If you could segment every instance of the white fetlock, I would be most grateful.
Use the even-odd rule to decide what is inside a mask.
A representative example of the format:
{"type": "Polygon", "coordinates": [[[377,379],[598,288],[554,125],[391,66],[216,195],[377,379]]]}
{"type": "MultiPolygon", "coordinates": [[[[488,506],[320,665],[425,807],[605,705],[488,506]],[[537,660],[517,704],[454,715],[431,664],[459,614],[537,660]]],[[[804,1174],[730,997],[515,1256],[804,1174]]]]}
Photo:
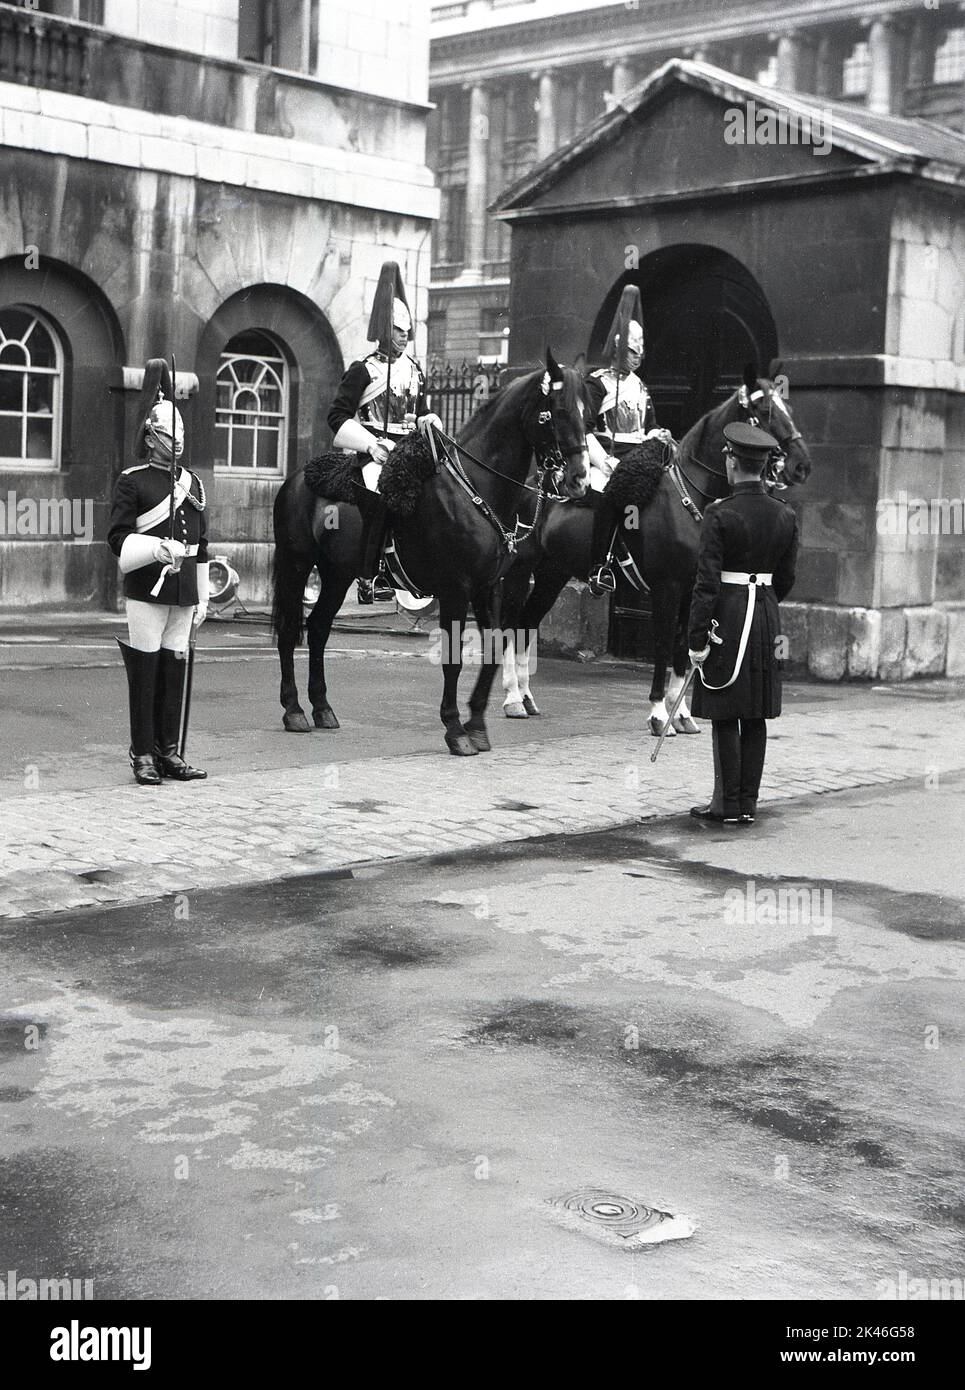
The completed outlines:
{"type": "Polygon", "coordinates": [[[517,669],[514,638],[510,633],[505,644],[502,665],[502,679],[504,691],[503,711],[507,718],[528,718],[523,702],[520,690],[517,669]]]}
{"type": "MultiPolygon", "coordinates": [[[[659,737],[669,723],[669,713],[665,699],[652,703],[649,719],[649,726],[652,734],[659,737]]],[[[675,729],[671,726],[667,731],[667,737],[675,736],[675,729]]]]}
{"type": "Polygon", "coordinates": [[[529,717],[525,706],[519,701],[506,701],[503,706],[504,715],[509,718],[525,719],[529,717]]]}

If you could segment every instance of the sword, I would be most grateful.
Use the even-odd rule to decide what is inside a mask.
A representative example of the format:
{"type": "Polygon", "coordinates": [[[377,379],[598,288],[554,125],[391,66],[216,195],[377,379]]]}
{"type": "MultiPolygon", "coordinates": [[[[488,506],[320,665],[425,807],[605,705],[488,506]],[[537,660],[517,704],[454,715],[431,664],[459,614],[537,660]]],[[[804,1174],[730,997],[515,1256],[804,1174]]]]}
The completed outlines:
{"type": "MultiPolygon", "coordinates": [[[[693,663],[690,668],[683,685],[677,695],[668,713],[668,718],[660,735],[655,749],[650,758],[651,763],[655,763],[664,741],[673,726],[673,721],[689,690],[700,668],[699,664],[693,663]]],[[[717,634],[718,622],[715,618],[710,625],[709,642],[720,645],[724,642],[717,634]]]]}

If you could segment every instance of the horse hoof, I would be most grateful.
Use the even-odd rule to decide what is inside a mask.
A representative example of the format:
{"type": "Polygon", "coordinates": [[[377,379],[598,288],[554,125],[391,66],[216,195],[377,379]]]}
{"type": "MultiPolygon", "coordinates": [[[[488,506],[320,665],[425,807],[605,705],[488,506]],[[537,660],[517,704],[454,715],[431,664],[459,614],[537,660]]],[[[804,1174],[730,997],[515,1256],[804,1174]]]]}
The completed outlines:
{"type": "Polygon", "coordinates": [[[446,743],[452,755],[462,757],[476,756],[479,751],[467,733],[455,735],[446,734],[446,743]]]}
{"type": "MultiPolygon", "coordinates": [[[[648,721],[651,734],[655,737],[660,737],[666,727],[666,722],[659,719],[655,716],[650,716],[648,721]]],[[[667,738],[676,736],[676,731],[672,725],[667,730],[667,738]]]]}
{"type": "Polygon", "coordinates": [[[675,730],[679,733],[684,734],[698,734],[701,732],[700,728],[692,718],[688,716],[677,716],[674,721],[675,730]]]}
{"type": "Polygon", "coordinates": [[[505,717],[513,719],[524,719],[528,718],[528,712],[522,702],[512,702],[503,706],[505,717]]]}
{"type": "Polygon", "coordinates": [[[541,712],[533,699],[531,695],[525,695],[523,702],[524,708],[527,715],[532,717],[536,717],[540,716],[541,712]]]}
{"type": "Polygon", "coordinates": [[[308,733],[312,732],[312,728],[303,712],[300,711],[296,713],[285,713],[283,720],[285,730],[289,732],[302,733],[308,733]]]}
{"type": "Polygon", "coordinates": [[[330,707],[326,706],[324,709],[314,712],[313,718],[315,729],[331,730],[340,728],[339,722],[334,712],[330,707]]]}
{"type": "Polygon", "coordinates": [[[492,751],[492,746],[488,736],[487,731],[483,728],[478,729],[467,726],[467,733],[470,740],[477,752],[484,753],[492,751]]]}

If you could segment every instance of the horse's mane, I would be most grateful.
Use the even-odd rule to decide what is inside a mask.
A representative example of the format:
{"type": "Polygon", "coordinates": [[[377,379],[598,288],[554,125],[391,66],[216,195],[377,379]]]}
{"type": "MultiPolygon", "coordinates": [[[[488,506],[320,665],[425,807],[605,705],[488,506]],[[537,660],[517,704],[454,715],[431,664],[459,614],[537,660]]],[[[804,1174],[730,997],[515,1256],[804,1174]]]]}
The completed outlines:
{"type": "Polygon", "coordinates": [[[736,390],[722,402],[699,418],[684,435],[679,446],[682,459],[692,459],[699,463],[701,462],[700,454],[705,446],[708,434],[720,424],[723,417],[737,399],[738,393],[736,390]]]}
{"type": "MultiPolygon", "coordinates": [[[[539,366],[529,374],[514,379],[500,388],[473,413],[460,432],[460,442],[468,444],[481,433],[499,423],[500,412],[511,402],[515,405],[519,397],[519,418],[526,429],[535,424],[538,412],[544,408],[547,399],[541,388],[546,369],[539,366]]],[[[577,413],[579,400],[583,399],[583,378],[575,368],[562,367],[563,386],[561,403],[567,413],[577,413]]]]}

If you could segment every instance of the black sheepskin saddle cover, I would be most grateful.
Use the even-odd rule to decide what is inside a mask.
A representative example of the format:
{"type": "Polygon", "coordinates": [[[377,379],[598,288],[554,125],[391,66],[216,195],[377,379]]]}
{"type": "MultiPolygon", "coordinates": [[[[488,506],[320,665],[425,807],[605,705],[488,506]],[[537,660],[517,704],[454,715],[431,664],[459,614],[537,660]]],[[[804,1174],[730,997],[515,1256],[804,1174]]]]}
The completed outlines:
{"type": "Polygon", "coordinates": [[[305,466],[304,473],[306,485],[313,494],[330,501],[355,504],[357,500],[357,484],[362,485],[362,477],[356,454],[333,450],[310,460],[305,466]]]}
{"type": "Polygon", "coordinates": [[[419,433],[415,432],[404,437],[396,446],[382,470],[379,487],[390,513],[400,517],[411,517],[415,512],[424,483],[437,470],[429,442],[419,433]]]}
{"type": "MultiPolygon", "coordinates": [[[[403,438],[393,451],[382,471],[379,488],[390,513],[400,517],[411,517],[415,512],[424,482],[435,470],[436,464],[429,445],[421,434],[414,433],[403,438]]],[[[365,487],[356,454],[334,450],[312,459],[306,464],[304,472],[306,485],[313,494],[327,500],[358,505],[358,487],[365,487]]]]}
{"type": "Polygon", "coordinates": [[[620,510],[632,505],[643,511],[653,499],[662,479],[667,459],[667,447],[661,440],[655,439],[643,441],[619,461],[603,493],[620,510]]]}

